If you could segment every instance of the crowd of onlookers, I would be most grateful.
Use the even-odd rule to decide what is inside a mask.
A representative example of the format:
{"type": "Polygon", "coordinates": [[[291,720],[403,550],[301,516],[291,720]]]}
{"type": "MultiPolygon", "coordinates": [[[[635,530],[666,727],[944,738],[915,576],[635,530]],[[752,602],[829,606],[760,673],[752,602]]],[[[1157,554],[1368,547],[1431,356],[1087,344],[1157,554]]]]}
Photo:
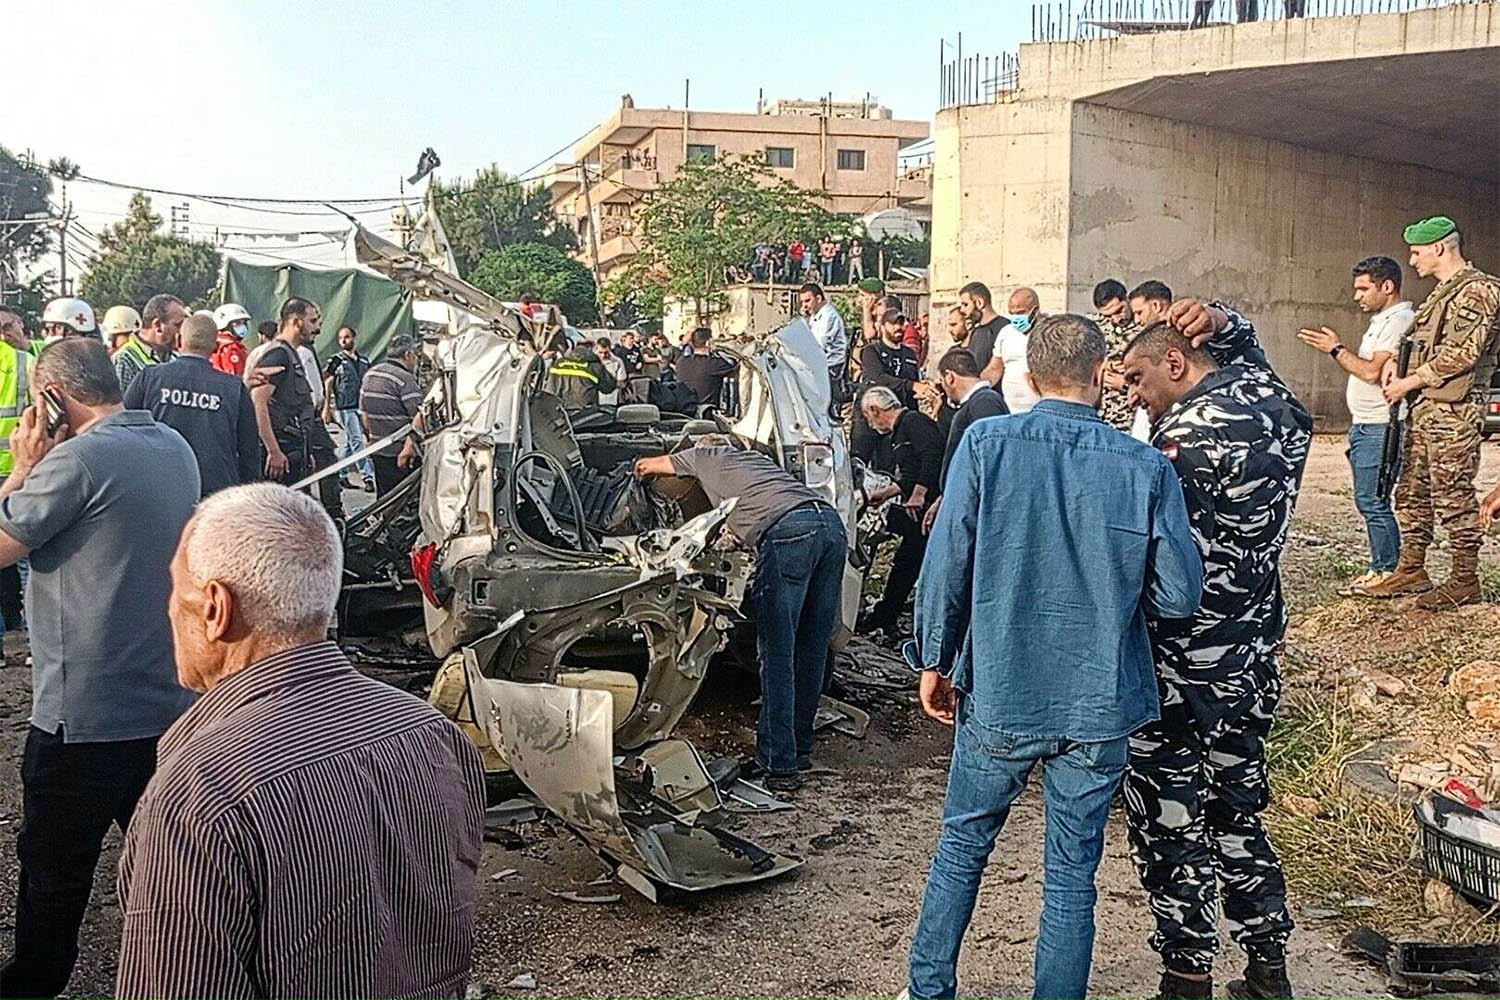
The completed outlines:
{"type": "Polygon", "coordinates": [[[864,245],[858,236],[842,237],[825,235],[818,239],[794,238],[785,243],[762,242],[754,246],[743,268],[736,269],[735,279],[759,282],[779,282],[789,284],[812,282],[827,286],[854,285],[865,276],[864,245]]]}

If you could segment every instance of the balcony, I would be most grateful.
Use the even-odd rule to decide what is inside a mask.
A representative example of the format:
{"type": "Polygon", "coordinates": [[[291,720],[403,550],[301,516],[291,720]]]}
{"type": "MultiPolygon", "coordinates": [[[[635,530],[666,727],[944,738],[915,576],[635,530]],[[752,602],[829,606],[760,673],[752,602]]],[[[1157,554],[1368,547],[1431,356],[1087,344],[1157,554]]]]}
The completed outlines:
{"type": "Polygon", "coordinates": [[[654,155],[625,152],[605,158],[600,176],[611,189],[603,195],[601,200],[612,201],[622,201],[633,200],[641,194],[654,190],[660,185],[661,179],[654,155]]]}

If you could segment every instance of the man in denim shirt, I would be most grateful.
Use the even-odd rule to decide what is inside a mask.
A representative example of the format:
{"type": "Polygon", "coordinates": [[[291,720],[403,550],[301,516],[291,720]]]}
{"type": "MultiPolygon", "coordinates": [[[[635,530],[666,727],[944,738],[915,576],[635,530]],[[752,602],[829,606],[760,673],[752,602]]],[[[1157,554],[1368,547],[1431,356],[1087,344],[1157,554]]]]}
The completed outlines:
{"type": "Polygon", "coordinates": [[[1044,900],[1035,953],[1035,997],[1053,1000],[1085,996],[1094,936],[1095,873],[1100,860],[1110,799],[1126,767],[1128,735],[1158,717],[1158,695],[1144,616],[1187,616],[1198,606],[1203,574],[1178,479],[1164,455],[1108,426],[1097,414],[1107,344],[1097,325],[1077,315],[1044,318],[1029,336],[1029,381],[1042,399],[1030,412],[980,419],[963,436],[954,458],[919,580],[915,628],[923,669],[920,688],[924,712],[957,728],[941,832],[911,950],[909,992],[912,998],[954,997],[958,952],[994,841],[1035,764],[1043,761],[1046,820],[1044,900]]]}

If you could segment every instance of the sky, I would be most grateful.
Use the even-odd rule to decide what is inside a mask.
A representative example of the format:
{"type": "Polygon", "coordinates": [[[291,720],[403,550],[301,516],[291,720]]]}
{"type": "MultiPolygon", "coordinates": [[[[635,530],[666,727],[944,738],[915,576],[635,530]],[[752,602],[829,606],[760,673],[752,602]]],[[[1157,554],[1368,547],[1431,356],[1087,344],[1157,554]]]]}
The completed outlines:
{"type": "MultiPolygon", "coordinates": [[[[86,175],[137,185],[214,195],[302,198],[395,197],[423,147],[437,150],[446,180],[494,163],[514,174],[556,157],[631,94],[638,107],[682,107],[684,79],[691,80],[691,107],[706,110],[753,111],[757,96],[856,99],[872,93],[898,117],[930,121],[936,107],[939,39],[993,56],[1030,38],[1030,0],[918,4],[885,0],[805,6],[666,0],[647,2],[496,0],[490,2],[301,0],[150,2],[143,0],[4,0],[10,99],[0,103],[0,143],[16,153],[31,149],[41,160],[67,155],[86,175]]],[[[251,211],[191,201],[192,236],[223,230],[336,230],[343,221],[311,205],[300,216],[251,211]]],[[[121,217],[130,192],[73,182],[67,192],[89,234],[121,217]]],[[[282,241],[236,237],[226,244],[286,254],[282,241]]],[[[362,218],[379,229],[388,222],[386,208],[374,205],[362,218]]],[[[155,195],[154,208],[165,217],[174,199],[155,195]]],[[[298,248],[329,243],[322,237],[298,237],[298,248]]]]}

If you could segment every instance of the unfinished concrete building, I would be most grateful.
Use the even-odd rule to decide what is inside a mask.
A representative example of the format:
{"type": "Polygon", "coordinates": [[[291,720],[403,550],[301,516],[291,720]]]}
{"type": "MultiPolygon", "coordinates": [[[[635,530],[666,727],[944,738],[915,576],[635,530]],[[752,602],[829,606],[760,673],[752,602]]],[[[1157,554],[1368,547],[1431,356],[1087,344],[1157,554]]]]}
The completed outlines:
{"type": "MultiPolygon", "coordinates": [[[[932,295],[935,308],[953,301],[965,280],[983,280],[998,292],[1025,283],[1038,289],[1044,310],[1090,311],[1092,286],[1104,278],[1165,280],[1178,294],[1219,298],[1242,307],[1257,323],[1272,360],[1329,430],[1347,424],[1341,369],[1295,340],[1298,326],[1328,324],[1353,341],[1367,322],[1350,301],[1350,267],[1361,256],[1380,252],[1407,263],[1401,228],[1417,218],[1444,213],[1460,221],[1472,260],[1494,273],[1500,261],[1500,5],[1484,1],[1402,13],[1286,20],[1021,47],[1018,84],[987,102],[946,108],[935,117],[932,295]]],[[[1408,271],[1406,289],[1418,301],[1432,286],[1408,271]]]]}

